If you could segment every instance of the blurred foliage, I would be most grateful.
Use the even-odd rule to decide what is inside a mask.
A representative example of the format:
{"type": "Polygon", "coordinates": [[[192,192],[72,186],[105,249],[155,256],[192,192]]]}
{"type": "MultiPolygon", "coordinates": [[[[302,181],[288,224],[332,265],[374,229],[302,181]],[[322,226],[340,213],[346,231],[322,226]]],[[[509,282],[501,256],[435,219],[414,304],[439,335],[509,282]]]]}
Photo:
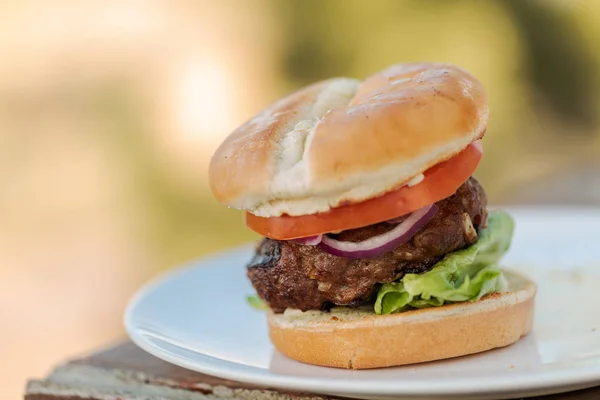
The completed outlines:
{"type": "MultiPolygon", "coordinates": [[[[575,20],[567,13],[538,0],[514,0],[500,2],[511,15],[522,40],[524,62],[523,70],[537,95],[534,100],[547,101],[551,111],[570,122],[582,125],[586,128],[595,127],[598,121],[598,103],[597,76],[598,67],[591,53],[593,44],[587,42],[575,20]]],[[[592,130],[577,130],[590,134],[592,130]]],[[[563,132],[569,134],[574,131],[563,132]]]]}
{"type": "Polygon", "coordinates": [[[283,35],[285,42],[284,51],[281,56],[281,62],[285,76],[295,86],[302,86],[327,77],[345,75],[347,74],[356,54],[352,49],[356,39],[355,32],[342,30],[334,28],[341,22],[347,27],[347,19],[342,13],[345,7],[338,1],[331,1],[307,0],[305,1],[275,2],[282,19],[283,35]]]}
{"type": "MultiPolygon", "coordinates": [[[[537,0],[488,0],[500,11],[508,15],[518,33],[522,49],[522,71],[534,94],[534,103],[539,102],[546,107],[558,117],[583,127],[576,132],[592,133],[598,122],[598,66],[592,55],[592,43],[587,43],[575,21],[566,10],[562,10],[548,2],[537,0]]],[[[406,8],[422,8],[440,15],[461,3],[474,3],[476,0],[437,0],[381,1],[367,9],[358,5],[356,1],[333,1],[306,0],[294,2],[278,2],[286,44],[282,59],[283,70],[287,78],[298,87],[326,77],[350,74],[358,54],[355,44],[367,41],[369,31],[375,26],[402,24],[411,16],[406,8]]],[[[385,49],[387,43],[375,42],[370,45],[385,49]]],[[[486,14],[473,17],[486,18],[486,14]]],[[[561,131],[566,134],[574,131],[561,131]]]]}

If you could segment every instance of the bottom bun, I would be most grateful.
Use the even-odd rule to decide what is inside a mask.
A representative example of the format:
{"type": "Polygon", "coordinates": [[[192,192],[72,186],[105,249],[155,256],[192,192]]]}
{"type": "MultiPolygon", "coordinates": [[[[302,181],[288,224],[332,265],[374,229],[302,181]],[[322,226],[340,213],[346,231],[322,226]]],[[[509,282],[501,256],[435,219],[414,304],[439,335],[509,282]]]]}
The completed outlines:
{"type": "Polygon", "coordinates": [[[268,320],[271,340],[278,351],[291,358],[305,363],[338,368],[363,369],[396,366],[451,358],[485,351],[514,343],[530,332],[532,326],[536,288],[532,281],[516,273],[504,271],[508,283],[507,291],[490,294],[475,302],[467,302],[380,316],[366,309],[333,308],[330,312],[288,310],[282,314],[269,313],[268,320]]]}

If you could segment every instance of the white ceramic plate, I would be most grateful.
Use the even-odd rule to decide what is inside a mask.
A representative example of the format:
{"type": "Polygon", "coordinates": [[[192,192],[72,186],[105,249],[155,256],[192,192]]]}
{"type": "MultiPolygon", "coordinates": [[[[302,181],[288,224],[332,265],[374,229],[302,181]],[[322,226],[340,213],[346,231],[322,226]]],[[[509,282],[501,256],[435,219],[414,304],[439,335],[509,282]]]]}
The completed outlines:
{"type": "Polygon", "coordinates": [[[126,328],[133,341],[153,355],[186,368],[219,377],[290,390],[322,393],[359,398],[441,398],[445,399],[510,398],[568,391],[600,384],[600,210],[548,208],[510,210],[518,222],[513,245],[504,262],[507,268],[519,270],[533,278],[539,286],[534,331],[515,345],[476,355],[418,365],[375,370],[351,371],[311,366],[292,361],[277,353],[270,344],[264,315],[246,305],[245,296],[253,292],[245,276],[245,263],[251,255],[251,246],[224,253],[167,273],[139,292],[128,307],[125,318],[126,328]]]}

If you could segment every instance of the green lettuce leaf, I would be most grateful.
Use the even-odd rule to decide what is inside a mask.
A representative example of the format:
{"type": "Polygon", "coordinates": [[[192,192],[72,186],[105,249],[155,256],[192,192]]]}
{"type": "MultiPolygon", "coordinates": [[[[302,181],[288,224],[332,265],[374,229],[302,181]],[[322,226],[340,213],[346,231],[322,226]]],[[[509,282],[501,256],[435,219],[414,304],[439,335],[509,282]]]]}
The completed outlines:
{"type": "Polygon", "coordinates": [[[501,289],[503,279],[498,266],[499,261],[509,248],[514,229],[514,223],[509,214],[501,211],[496,211],[489,214],[488,227],[480,231],[478,239],[474,244],[464,249],[448,254],[429,271],[422,274],[407,274],[398,282],[384,284],[378,292],[374,308],[376,314],[388,314],[405,310],[411,308],[422,308],[434,306],[440,306],[447,303],[478,300],[483,296],[501,289]]]}
{"type": "Polygon", "coordinates": [[[259,311],[266,311],[268,310],[268,306],[264,303],[262,299],[261,299],[256,295],[252,295],[254,296],[247,296],[246,300],[251,307],[259,311]]]}

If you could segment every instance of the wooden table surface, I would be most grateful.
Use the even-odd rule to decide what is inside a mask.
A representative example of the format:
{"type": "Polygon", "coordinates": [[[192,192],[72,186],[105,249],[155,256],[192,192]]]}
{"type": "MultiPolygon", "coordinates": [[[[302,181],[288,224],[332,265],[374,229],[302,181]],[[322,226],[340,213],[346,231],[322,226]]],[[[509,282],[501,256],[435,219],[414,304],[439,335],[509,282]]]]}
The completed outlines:
{"type": "MultiPolygon", "coordinates": [[[[261,399],[280,400],[336,399],[335,397],[301,393],[283,392],[267,388],[217,378],[190,371],[173,365],[156,358],[143,351],[130,342],[125,342],[87,357],[68,362],[59,366],[45,379],[28,381],[25,400],[168,400],[183,399],[187,400],[230,399],[255,400],[261,399]]],[[[600,381],[598,387],[575,392],[532,398],[547,400],[567,399],[578,400],[600,400],[600,381]]]]}

